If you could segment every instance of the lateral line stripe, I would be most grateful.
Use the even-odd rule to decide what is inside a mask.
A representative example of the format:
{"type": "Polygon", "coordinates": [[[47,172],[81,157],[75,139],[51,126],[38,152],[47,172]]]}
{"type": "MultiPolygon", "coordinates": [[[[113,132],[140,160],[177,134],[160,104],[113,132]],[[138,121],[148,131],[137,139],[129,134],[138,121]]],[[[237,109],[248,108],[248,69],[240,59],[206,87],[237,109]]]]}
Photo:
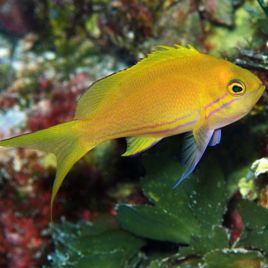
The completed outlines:
{"type": "MultiPolygon", "coordinates": [[[[115,136],[123,134],[134,131],[138,131],[143,130],[154,128],[160,126],[168,125],[176,122],[182,119],[184,119],[188,117],[193,114],[189,114],[189,115],[179,118],[176,119],[172,121],[166,122],[159,124],[152,125],[150,126],[146,126],[138,128],[128,130],[120,131],[115,133],[102,136],[97,138],[96,140],[103,139],[104,139],[111,136],[115,136]]],[[[196,123],[197,119],[190,121],[178,126],[177,127],[165,130],[155,131],[147,132],[146,135],[149,134],[157,134],[166,133],[170,131],[179,129],[186,126],[196,123]]]]}
{"type": "Polygon", "coordinates": [[[206,119],[208,119],[213,115],[221,110],[226,107],[239,100],[239,98],[235,99],[233,99],[230,101],[226,103],[225,103],[219,107],[220,108],[215,109],[209,113],[206,117],[206,119]]]}
{"type": "Polygon", "coordinates": [[[172,131],[180,129],[180,128],[188,126],[196,123],[198,121],[196,120],[192,120],[194,121],[190,121],[178,126],[177,127],[165,130],[158,131],[154,132],[148,132],[148,134],[153,134],[168,133],[170,131],[172,131]]]}
{"type": "Polygon", "coordinates": [[[206,109],[210,107],[214,104],[225,98],[228,94],[228,92],[225,93],[225,94],[215,100],[211,102],[205,106],[203,107],[206,109]]]}

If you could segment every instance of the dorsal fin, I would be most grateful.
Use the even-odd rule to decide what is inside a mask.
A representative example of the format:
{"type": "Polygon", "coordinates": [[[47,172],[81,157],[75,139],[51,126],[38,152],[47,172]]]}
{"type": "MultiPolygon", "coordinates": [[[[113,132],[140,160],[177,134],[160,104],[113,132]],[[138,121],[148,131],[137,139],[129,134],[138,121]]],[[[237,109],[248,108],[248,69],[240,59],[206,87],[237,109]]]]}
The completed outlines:
{"type": "Polygon", "coordinates": [[[100,103],[107,97],[111,97],[110,93],[115,90],[120,89],[120,83],[122,83],[122,80],[127,78],[128,75],[134,75],[145,68],[150,68],[154,65],[170,59],[182,58],[190,56],[194,56],[200,53],[189,44],[187,48],[176,44],[173,47],[161,45],[156,47],[153,52],[149,54],[144,58],[140,60],[137,64],[129,68],[104,78],[96,81],[78,101],[75,115],[75,119],[83,119],[91,117],[96,112],[98,108],[100,103]]]}
{"type": "Polygon", "coordinates": [[[75,114],[75,119],[83,119],[88,118],[94,114],[99,106],[99,105],[106,96],[115,89],[118,88],[119,81],[123,78],[122,73],[126,72],[126,70],[124,70],[99,80],[93,83],[89,88],[81,97],[78,101],[75,114]]]}
{"type": "Polygon", "coordinates": [[[148,66],[148,64],[156,63],[161,62],[167,60],[179,58],[183,58],[200,54],[200,52],[191,46],[189,45],[186,47],[181,46],[177,44],[173,45],[175,46],[170,46],[160,45],[154,48],[152,52],[150,53],[136,64],[135,67],[148,66]]]}

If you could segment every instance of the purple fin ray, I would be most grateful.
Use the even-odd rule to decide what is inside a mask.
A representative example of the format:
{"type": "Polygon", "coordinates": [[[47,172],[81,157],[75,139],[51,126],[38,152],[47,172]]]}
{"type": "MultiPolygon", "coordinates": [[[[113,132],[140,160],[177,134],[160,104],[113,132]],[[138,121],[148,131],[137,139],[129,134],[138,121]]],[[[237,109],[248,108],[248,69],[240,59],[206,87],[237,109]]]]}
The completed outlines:
{"type": "Polygon", "coordinates": [[[221,129],[216,129],[214,132],[212,137],[209,143],[209,146],[215,146],[219,144],[221,140],[221,134],[222,136],[221,131],[221,129]]]}
{"type": "Polygon", "coordinates": [[[181,177],[178,181],[174,186],[173,188],[175,188],[185,180],[194,170],[196,166],[202,157],[211,139],[214,132],[214,131],[209,129],[205,127],[202,127],[193,133],[187,134],[184,144],[183,149],[183,162],[185,169],[185,170],[181,177]]]}

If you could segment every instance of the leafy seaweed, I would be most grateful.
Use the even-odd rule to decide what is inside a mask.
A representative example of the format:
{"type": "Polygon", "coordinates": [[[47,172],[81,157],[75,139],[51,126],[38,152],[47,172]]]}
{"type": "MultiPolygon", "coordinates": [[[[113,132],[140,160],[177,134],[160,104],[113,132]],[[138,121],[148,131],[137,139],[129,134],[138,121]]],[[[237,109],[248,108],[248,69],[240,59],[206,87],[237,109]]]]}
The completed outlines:
{"type": "Polygon", "coordinates": [[[142,240],[124,231],[120,230],[114,221],[111,218],[105,217],[93,222],[73,224],[68,222],[58,225],[53,226],[53,236],[56,249],[54,254],[50,255],[49,257],[52,267],[75,267],[80,268],[87,267],[98,268],[100,267],[115,268],[125,267],[130,260],[144,244],[142,240]]]}
{"type": "Polygon", "coordinates": [[[141,183],[145,195],[152,204],[148,205],[135,205],[121,204],[117,206],[117,219],[125,229],[137,235],[147,238],[164,241],[168,241],[183,244],[192,244],[191,251],[201,254],[215,248],[222,248],[228,246],[228,240],[226,230],[221,225],[222,221],[222,217],[226,209],[226,186],[223,175],[219,167],[213,161],[207,165],[214,165],[213,171],[206,172],[205,176],[197,176],[193,177],[175,189],[172,188],[179,177],[179,175],[182,170],[176,160],[172,161],[155,157],[155,160],[145,161],[147,175],[143,178],[141,183]],[[159,163],[162,163],[160,167],[159,163]]]}
{"type": "Polygon", "coordinates": [[[243,249],[234,249],[230,250],[221,250],[223,251],[216,250],[209,253],[204,257],[204,266],[202,267],[211,268],[243,268],[259,268],[264,267],[263,265],[263,261],[264,257],[263,256],[260,252],[248,251],[247,251],[243,249]]]}
{"type": "MultiPolygon", "coordinates": [[[[244,232],[247,237],[236,245],[230,245],[229,239],[231,231],[223,226],[223,218],[229,201],[226,181],[222,171],[213,160],[208,160],[203,162],[198,174],[194,175],[187,181],[174,190],[172,187],[178,179],[181,170],[177,160],[170,161],[170,158],[154,154],[154,160],[146,158],[145,163],[147,174],[141,181],[143,191],[150,203],[143,205],[137,205],[121,204],[117,206],[117,218],[124,229],[139,236],[155,240],[167,241],[179,244],[178,256],[176,258],[181,265],[173,267],[197,267],[197,263],[206,267],[241,267],[262,267],[261,264],[265,262],[265,258],[259,250],[263,252],[267,251],[267,238],[265,237],[267,230],[262,228],[267,225],[267,215],[268,211],[247,200],[247,208],[242,201],[240,209],[244,208],[244,211],[248,213],[248,218],[244,218],[247,225],[247,219],[251,219],[250,224],[251,230],[247,229],[244,232]],[[256,251],[245,250],[249,248],[256,251]]],[[[162,258],[151,262],[150,267],[166,267],[162,258]]],[[[243,211],[240,212],[243,218],[243,211]]]]}
{"type": "Polygon", "coordinates": [[[245,229],[242,238],[239,242],[239,245],[243,246],[247,248],[252,248],[262,250],[267,256],[268,254],[268,210],[257,205],[256,203],[244,200],[239,204],[238,209],[243,219],[245,225],[245,229]]]}
{"type": "Polygon", "coordinates": [[[268,5],[266,1],[266,4],[264,0],[258,0],[258,2],[261,7],[265,13],[268,18],[268,5]]]}

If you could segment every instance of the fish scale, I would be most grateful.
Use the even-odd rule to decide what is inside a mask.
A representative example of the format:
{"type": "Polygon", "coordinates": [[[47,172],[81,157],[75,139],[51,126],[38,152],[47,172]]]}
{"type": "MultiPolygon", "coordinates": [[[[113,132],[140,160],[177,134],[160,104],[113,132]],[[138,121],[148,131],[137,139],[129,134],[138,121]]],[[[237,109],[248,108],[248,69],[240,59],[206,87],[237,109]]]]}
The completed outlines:
{"type": "Polygon", "coordinates": [[[55,153],[57,160],[57,170],[52,192],[51,207],[58,191],[66,175],[74,164],[85,154],[102,142],[113,139],[123,137],[127,138],[127,149],[123,156],[135,155],[153,146],[164,138],[173,135],[189,132],[185,141],[182,156],[185,169],[183,174],[178,174],[178,185],[193,172],[197,164],[200,160],[208,145],[215,146],[221,141],[221,128],[238,120],[249,112],[261,96],[265,88],[260,79],[251,72],[222,59],[213,57],[199,52],[191,46],[185,47],[174,45],[173,47],[165,46],[159,46],[153,52],[133,66],[95,82],[78,101],[74,119],[68,122],[36,132],[0,141],[0,146],[9,147],[25,147],[55,153]]]}

